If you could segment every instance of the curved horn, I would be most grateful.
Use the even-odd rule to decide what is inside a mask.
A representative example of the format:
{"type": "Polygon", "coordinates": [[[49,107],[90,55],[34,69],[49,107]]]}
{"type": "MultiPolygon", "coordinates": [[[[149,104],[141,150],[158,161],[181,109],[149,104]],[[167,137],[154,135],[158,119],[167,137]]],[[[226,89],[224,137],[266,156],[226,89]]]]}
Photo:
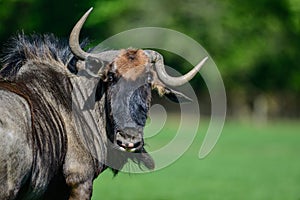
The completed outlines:
{"type": "Polygon", "coordinates": [[[80,31],[83,25],[91,11],[92,11],[93,7],[92,7],[84,14],[74,27],[70,35],[69,41],[69,45],[72,52],[75,56],[82,60],[85,60],[90,54],[86,52],[83,51],[80,46],[79,41],[79,37],[80,31]]]}
{"type": "Polygon", "coordinates": [[[197,73],[208,59],[208,57],[206,57],[199,62],[193,69],[184,75],[177,77],[173,77],[167,74],[166,70],[164,65],[163,58],[160,54],[154,51],[148,50],[146,50],[146,51],[149,56],[150,53],[150,57],[155,64],[155,68],[158,76],[160,80],[164,82],[166,84],[172,86],[180,86],[190,81],[197,73]]]}

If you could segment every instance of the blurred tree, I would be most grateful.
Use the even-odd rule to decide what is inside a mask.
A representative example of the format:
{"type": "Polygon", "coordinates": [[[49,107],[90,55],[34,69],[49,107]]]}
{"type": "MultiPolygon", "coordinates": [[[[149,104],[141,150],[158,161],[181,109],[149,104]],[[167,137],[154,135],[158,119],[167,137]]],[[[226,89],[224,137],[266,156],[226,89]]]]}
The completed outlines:
{"type": "Polygon", "coordinates": [[[81,16],[83,10],[87,10],[90,6],[89,0],[85,1],[81,1],[67,0],[63,1],[55,0],[48,1],[28,0],[0,0],[0,40],[2,44],[10,37],[18,32],[23,31],[28,34],[35,33],[54,33],[58,36],[67,37],[77,19],[81,16]]]}

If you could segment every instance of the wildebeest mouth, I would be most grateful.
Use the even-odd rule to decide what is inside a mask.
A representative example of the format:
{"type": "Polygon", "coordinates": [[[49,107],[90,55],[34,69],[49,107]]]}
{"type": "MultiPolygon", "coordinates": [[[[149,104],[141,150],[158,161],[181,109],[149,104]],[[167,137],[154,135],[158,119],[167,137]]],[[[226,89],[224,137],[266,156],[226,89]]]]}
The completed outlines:
{"type": "Polygon", "coordinates": [[[122,131],[117,131],[114,142],[118,147],[119,150],[129,152],[136,152],[140,150],[143,146],[144,143],[142,137],[142,132],[140,132],[134,129],[130,128],[127,128],[122,131]]]}

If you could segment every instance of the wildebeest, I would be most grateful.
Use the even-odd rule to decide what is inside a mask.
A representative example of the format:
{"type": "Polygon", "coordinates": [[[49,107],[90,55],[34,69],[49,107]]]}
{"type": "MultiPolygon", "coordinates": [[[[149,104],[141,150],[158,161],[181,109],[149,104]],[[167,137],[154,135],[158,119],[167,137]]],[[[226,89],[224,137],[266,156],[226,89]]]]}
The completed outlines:
{"type": "Polygon", "coordinates": [[[190,100],[186,96],[167,87],[166,84],[176,86],[186,83],[196,74],[204,63],[206,58],[188,73],[180,77],[172,77],[167,74],[164,68],[163,58],[159,53],[150,50],[132,49],[115,50],[105,51],[97,54],[83,51],[79,42],[79,33],[91,9],[77,22],[70,35],[69,45],[51,35],[36,35],[28,36],[21,34],[13,38],[2,60],[2,67],[0,74],[0,199],[75,199],[82,200],[91,198],[93,181],[104,169],[111,168],[115,174],[120,170],[129,159],[150,169],[154,169],[154,162],[144,148],[143,131],[151,101],[151,91],[155,90],[160,94],[176,102],[190,100]]]}

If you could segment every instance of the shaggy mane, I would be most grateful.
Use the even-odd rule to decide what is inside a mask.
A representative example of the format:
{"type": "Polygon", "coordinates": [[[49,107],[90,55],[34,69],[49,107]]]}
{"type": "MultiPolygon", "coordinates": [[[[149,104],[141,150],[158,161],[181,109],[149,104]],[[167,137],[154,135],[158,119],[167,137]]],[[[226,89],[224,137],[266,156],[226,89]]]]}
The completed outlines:
{"type": "MultiPolygon", "coordinates": [[[[2,68],[0,72],[0,76],[5,77],[14,77],[17,73],[26,62],[31,61],[37,63],[56,63],[62,66],[67,66],[71,72],[78,72],[71,67],[75,65],[69,66],[69,65],[76,62],[77,60],[72,53],[68,45],[68,41],[66,40],[59,39],[52,34],[48,34],[40,35],[36,34],[28,35],[21,33],[16,36],[11,38],[3,49],[6,51],[2,53],[0,61],[2,68]]],[[[86,39],[83,45],[87,43],[86,39]]]]}

